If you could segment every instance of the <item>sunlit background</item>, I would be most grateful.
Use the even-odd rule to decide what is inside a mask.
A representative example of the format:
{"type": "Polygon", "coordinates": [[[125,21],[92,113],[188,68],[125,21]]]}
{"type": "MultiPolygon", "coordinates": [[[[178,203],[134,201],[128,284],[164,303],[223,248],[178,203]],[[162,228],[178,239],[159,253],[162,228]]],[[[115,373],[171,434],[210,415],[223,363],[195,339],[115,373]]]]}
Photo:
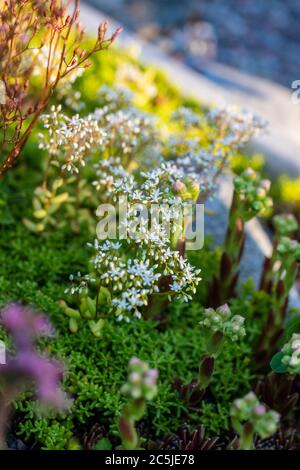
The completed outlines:
{"type": "Polygon", "coordinates": [[[210,60],[215,60],[246,72],[253,75],[257,75],[290,87],[292,81],[300,77],[300,55],[299,51],[300,39],[300,2],[296,0],[88,0],[91,4],[95,5],[144,37],[157,44],[167,52],[196,69],[201,70],[210,60]]]}

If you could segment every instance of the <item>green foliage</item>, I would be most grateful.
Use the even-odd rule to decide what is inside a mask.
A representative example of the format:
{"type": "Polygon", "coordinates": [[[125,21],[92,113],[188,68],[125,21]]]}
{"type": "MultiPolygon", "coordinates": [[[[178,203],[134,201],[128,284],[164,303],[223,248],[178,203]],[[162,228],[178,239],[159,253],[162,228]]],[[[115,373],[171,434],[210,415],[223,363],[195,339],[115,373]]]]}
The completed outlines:
{"type": "MultiPolygon", "coordinates": [[[[185,422],[194,427],[204,424],[209,434],[222,433],[230,427],[230,405],[235,398],[244,395],[250,388],[254,378],[253,365],[253,350],[270,307],[269,297],[263,292],[256,292],[251,282],[246,283],[239,297],[229,301],[233,315],[244,315],[247,335],[237,343],[226,343],[217,359],[210,387],[211,400],[203,400],[197,408],[190,408],[182,401],[173,385],[175,375],[187,383],[198,377],[199,358],[206,352],[205,343],[199,324],[205,305],[208,284],[218,268],[221,250],[210,250],[208,240],[200,253],[188,253],[189,261],[202,271],[205,281],[199,284],[194,300],[190,304],[171,303],[164,314],[166,323],[133,319],[130,323],[112,321],[99,324],[99,319],[94,317],[95,298],[87,298],[73,310],[74,304],[62,305],[70,273],[76,270],[84,272],[88,271],[89,257],[85,245],[90,239],[89,227],[84,223],[79,233],[74,234],[63,218],[59,221],[60,229],[38,236],[30,231],[19,221],[32,213],[31,201],[34,187],[41,184],[41,169],[45,164],[45,153],[37,147],[37,129],[28,143],[24,154],[26,165],[21,165],[3,182],[0,204],[0,306],[12,301],[20,301],[48,314],[57,331],[53,339],[40,341],[40,347],[66,363],[64,386],[73,401],[70,414],[43,415],[37,410],[30,396],[24,395],[16,404],[14,430],[29,445],[34,444],[44,449],[70,449],[82,442],[84,432],[88,431],[90,423],[97,422],[105,427],[108,436],[99,441],[95,449],[106,449],[120,445],[117,422],[126,401],[120,390],[126,379],[127,364],[131,357],[137,356],[160,371],[158,394],[147,407],[145,419],[146,429],[154,440],[177,430],[185,422]]],[[[126,78],[126,67],[133,66],[142,78],[134,82],[128,78],[123,80],[136,92],[136,105],[147,112],[156,113],[164,126],[170,126],[169,117],[179,106],[187,106],[198,113],[204,111],[198,103],[181,98],[177,89],[171,85],[160,72],[142,65],[128,55],[115,49],[108,55],[103,54],[94,58],[94,66],[76,82],[75,88],[81,91],[86,113],[94,109],[96,91],[103,83],[114,84],[117,69],[124,69],[122,73],[126,78]]],[[[52,224],[50,211],[56,211],[57,200],[48,201],[49,213],[36,213],[36,219],[48,217],[52,224]]],[[[104,308],[108,301],[107,292],[102,289],[99,294],[98,305],[104,308]]],[[[0,339],[5,336],[0,328],[0,339]]],[[[41,209],[36,200],[37,212],[41,209]]]]}
{"type": "MultiPolygon", "coordinates": [[[[225,403],[218,403],[214,404],[203,401],[200,406],[201,414],[201,424],[210,431],[212,435],[219,435],[230,427],[229,410],[230,407],[225,403]]],[[[195,422],[195,426],[199,424],[199,421],[195,422]]]]}
{"type": "MultiPolygon", "coordinates": [[[[49,418],[36,415],[33,403],[27,398],[18,403],[16,417],[18,423],[17,432],[27,442],[36,441],[41,447],[49,449],[67,449],[70,438],[76,434],[77,424],[84,425],[91,417],[108,427],[109,437],[118,445],[116,421],[124,403],[120,390],[126,378],[127,363],[132,356],[139,356],[160,371],[158,396],[149,405],[147,411],[152,433],[161,437],[172,430],[176,431],[184,420],[196,425],[202,422],[206,424],[209,432],[226,428],[225,412],[232,398],[248,389],[252,378],[250,369],[251,347],[246,341],[226,347],[220,356],[212,383],[212,390],[222,410],[222,420],[209,422],[212,411],[209,406],[192,411],[188,410],[172,387],[173,378],[175,373],[187,381],[197,376],[199,358],[205,351],[201,330],[198,325],[202,305],[196,301],[189,305],[175,304],[170,307],[170,319],[166,329],[160,333],[156,328],[156,323],[152,321],[137,320],[130,323],[111,323],[104,329],[102,338],[92,340],[88,325],[83,324],[76,335],[69,333],[68,318],[64,315],[58,302],[63,296],[71,265],[76,261],[76,265],[83,269],[87,264],[83,241],[84,235],[72,237],[67,230],[54,233],[45,239],[36,237],[23,226],[19,224],[1,234],[0,243],[0,276],[1,281],[0,300],[2,305],[11,300],[18,300],[28,304],[35,305],[37,309],[48,313],[57,330],[57,335],[45,344],[50,354],[66,362],[65,388],[74,400],[71,414],[49,418]],[[5,255],[8,242],[10,256],[5,255]]],[[[205,270],[205,265],[200,266],[205,270]]]]}
{"type": "Polygon", "coordinates": [[[287,323],[285,330],[285,338],[287,339],[291,338],[294,333],[300,333],[300,317],[299,312],[296,311],[294,316],[291,316],[291,317],[287,323]]]}
{"type": "Polygon", "coordinates": [[[110,450],[112,449],[112,445],[109,439],[105,438],[101,438],[97,443],[94,448],[94,450],[110,450]]]}
{"type": "Polygon", "coordinates": [[[248,155],[248,154],[243,153],[239,153],[233,157],[231,163],[231,167],[234,173],[238,175],[242,174],[247,168],[251,168],[255,171],[262,173],[264,170],[264,166],[265,164],[263,155],[259,154],[248,155]]]}

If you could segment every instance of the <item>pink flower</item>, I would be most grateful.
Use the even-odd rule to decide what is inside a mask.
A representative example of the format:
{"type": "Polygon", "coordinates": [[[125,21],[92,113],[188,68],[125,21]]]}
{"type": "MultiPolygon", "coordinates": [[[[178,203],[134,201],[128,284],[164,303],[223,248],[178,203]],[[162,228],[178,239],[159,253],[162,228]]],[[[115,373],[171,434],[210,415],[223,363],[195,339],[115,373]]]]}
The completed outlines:
{"type": "Polygon", "coordinates": [[[4,310],[2,316],[2,323],[7,330],[11,335],[16,345],[25,346],[26,343],[31,344],[35,336],[48,336],[53,331],[49,321],[45,316],[35,314],[34,312],[18,304],[9,304],[4,310]]]}
{"type": "Polygon", "coordinates": [[[33,385],[38,399],[45,404],[61,408],[66,404],[62,390],[60,388],[60,384],[63,378],[63,366],[59,363],[46,357],[41,356],[36,352],[35,345],[35,339],[37,336],[48,335],[53,332],[51,325],[47,318],[17,304],[12,304],[4,309],[2,316],[2,322],[4,326],[10,334],[16,349],[15,356],[8,357],[6,365],[0,367],[0,373],[8,385],[8,389],[12,383],[17,393],[25,388],[29,383],[33,385]]]}

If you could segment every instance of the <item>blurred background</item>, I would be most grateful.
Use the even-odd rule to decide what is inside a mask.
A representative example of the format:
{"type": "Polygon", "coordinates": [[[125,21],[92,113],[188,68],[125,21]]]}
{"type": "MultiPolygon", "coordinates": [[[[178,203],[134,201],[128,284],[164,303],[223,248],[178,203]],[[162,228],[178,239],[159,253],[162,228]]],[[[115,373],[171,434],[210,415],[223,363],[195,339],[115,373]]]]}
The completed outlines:
{"type": "Polygon", "coordinates": [[[290,88],[293,81],[300,78],[300,0],[88,0],[88,3],[98,7],[104,12],[110,15],[144,38],[158,45],[167,53],[197,70],[202,71],[209,62],[216,61],[233,67],[247,73],[265,78],[290,88]]]}

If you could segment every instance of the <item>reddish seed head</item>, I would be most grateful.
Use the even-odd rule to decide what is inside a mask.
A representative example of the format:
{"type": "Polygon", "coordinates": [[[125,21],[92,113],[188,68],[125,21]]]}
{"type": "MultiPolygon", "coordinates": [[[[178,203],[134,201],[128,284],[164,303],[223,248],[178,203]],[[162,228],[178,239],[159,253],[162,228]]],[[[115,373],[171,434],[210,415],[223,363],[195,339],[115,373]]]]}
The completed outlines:
{"type": "Polygon", "coordinates": [[[105,22],[99,25],[98,32],[98,39],[101,43],[104,40],[106,31],[107,31],[109,23],[107,22],[109,21],[105,21],[105,22]]]}
{"type": "Polygon", "coordinates": [[[111,42],[112,42],[123,32],[123,28],[121,27],[119,27],[113,34],[111,38],[111,42]]]}

